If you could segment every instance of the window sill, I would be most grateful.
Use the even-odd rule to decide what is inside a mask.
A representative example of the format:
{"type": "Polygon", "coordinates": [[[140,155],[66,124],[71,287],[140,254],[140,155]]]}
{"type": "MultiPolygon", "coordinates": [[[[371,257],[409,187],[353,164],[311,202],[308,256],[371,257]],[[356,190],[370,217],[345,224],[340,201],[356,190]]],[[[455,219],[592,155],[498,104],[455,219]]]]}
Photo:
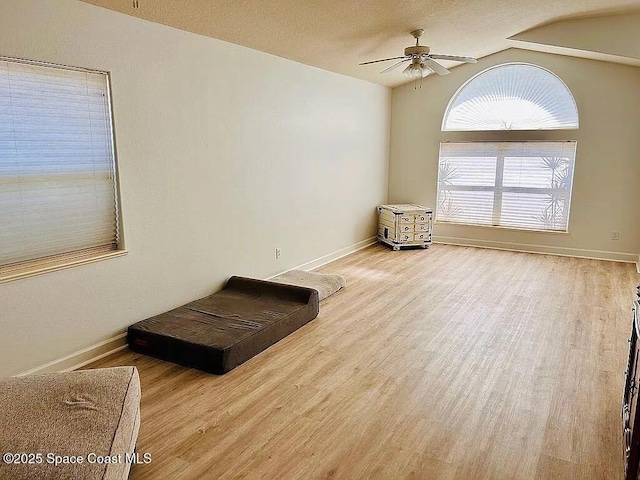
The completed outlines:
{"type": "Polygon", "coordinates": [[[27,265],[14,271],[0,274],[0,284],[9,282],[51,272],[96,262],[117,257],[124,256],[130,252],[127,250],[116,250],[105,253],[86,255],[71,259],[67,258],[59,259],[52,259],[49,263],[39,262],[37,264],[27,265]]]}
{"type": "Polygon", "coordinates": [[[498,230],[503,230],[513,232],[531,233],[535,233],[559,235],[569,235],[568,231],[541,230],[533,229],[510,227],[490,225],[483,225],[462,223],[450,222],[438,221],[434,221],[434,225],[450,226],[459,227],[467,227],[486,228],[498,230]]]}

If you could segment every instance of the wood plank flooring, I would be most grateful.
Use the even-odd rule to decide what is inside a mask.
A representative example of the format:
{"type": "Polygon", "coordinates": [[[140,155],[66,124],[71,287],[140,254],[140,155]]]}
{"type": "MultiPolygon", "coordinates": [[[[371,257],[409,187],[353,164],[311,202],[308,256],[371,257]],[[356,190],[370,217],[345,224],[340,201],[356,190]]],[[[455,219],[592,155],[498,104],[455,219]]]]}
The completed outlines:
{"type": "Polygon", "coordinates": [[[632,264],[439,245],[423,250],[394,252],[378,244],[337,261],[319,271],[344,274],[349,282],[346,289],[322,302],[319,318],[225,376],[215,376],[126,351],[95,363],[92,367],[136,365],[140,372],[142,389],[141,426],[137,451],[153,455],[151,464],[133,466],[130,479],[424,479],[428,480],[513,479],[623,479],[620,409],[632,305],[638,276],[632,264]]]}

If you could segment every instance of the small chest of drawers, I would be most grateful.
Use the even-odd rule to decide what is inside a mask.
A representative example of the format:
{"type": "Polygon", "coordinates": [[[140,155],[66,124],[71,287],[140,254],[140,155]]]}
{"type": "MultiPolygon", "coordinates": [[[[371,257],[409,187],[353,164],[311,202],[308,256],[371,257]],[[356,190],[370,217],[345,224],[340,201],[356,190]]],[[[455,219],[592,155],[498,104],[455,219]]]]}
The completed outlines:
{"type": "Polygon", "coordinates": [[[395,205],[380,205],[378,208],[378,233],[377,237],[380,242],[391,246],[394,250],[398,250],[403,247],[411,247],[420,246],[426,249],[432,242],[432,217],[433,213],[431,208],[426,207],[414,204],[397,204],[395,205]]]}

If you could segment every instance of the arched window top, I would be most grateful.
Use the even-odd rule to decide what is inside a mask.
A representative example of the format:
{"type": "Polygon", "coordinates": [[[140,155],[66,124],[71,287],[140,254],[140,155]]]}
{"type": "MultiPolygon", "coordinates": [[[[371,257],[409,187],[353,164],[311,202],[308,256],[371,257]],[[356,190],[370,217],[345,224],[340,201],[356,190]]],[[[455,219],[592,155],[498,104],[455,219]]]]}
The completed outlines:
{"type": "Polygon", "coordinates": [[[444,131],[531,130],[568,129],[578,129],[578,113],[574,98],[566,85],[554,74],[544,68],[528,64],[514,63],[492,67],[478,74],[461,87],[451,100],[445,114],[442,129],[444,131]]]}

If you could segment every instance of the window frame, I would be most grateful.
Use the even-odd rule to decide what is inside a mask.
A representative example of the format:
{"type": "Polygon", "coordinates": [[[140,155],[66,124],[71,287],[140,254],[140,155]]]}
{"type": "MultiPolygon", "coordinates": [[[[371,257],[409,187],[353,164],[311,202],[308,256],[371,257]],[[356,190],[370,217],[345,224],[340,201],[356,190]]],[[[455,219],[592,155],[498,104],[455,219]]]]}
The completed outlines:
{"type": "Polygon", "coordinates": [[[120,181],[120,174],[115,131],[111,75],[109,71],[29,59],[0,55],[0,61],[11,62],[57,69],[103,75],[105,79],[107,111],[111,142],[110,152],[113,163],[113,186],[115,197],[115,227],[117,231],[115,249],[109,250],[93,247],[78,249],[72,251],[0,265],[0,284],[50,272],[118,257],[128,254],[125,243],[124,224],[122,210],[122,199],[120,181]]]}
{"type": "Polygon", "coordinates": [[[486,229],[495,229],[528,233],[537,233],[568,236],[570,232],[570,217],[571,203],[578,151],[578,141],[577,134],[579,127],[580,116],[577,102],[574,95],[564,81],[552,71],[542,66],[526,62],[508,62],[491,66],[482,70],[465,81],[454,93],[448,101],[442,117],[439,146],[438,147],[438,160],[436,164],[436,205],[434,211],[434,225],[451,226],[457,226],[486,229]],[[459,143],[512,142],[536,142],[566,142],[571,141],[576,143],[576,156],[574,160],[571,193],[569,200],[569,209],[566,231],[550,230],[542,230],[509,226],[493,225],[487,225],[453,222],[439,219],[438,210],[440,190],[439,182],[440,147],[445,143],[459,143]],[[510,65],[527,65],[539,68],[558,78],[563,84],[572,98],[576,108],[577,118],[577,127],[569,129],[554,128],[552,129],[512,130],[444,130],[446,118],[452,104],[464,88],[477,77],[489,70],[510,65]]]}

